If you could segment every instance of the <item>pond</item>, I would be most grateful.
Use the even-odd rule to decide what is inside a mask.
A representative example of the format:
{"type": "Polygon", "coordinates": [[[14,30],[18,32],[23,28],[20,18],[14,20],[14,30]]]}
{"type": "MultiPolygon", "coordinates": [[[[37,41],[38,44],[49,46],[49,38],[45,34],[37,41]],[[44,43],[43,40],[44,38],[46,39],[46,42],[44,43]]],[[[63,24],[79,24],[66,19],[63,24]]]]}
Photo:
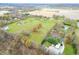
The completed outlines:
{"type": "Polygon", "coordinates": [[[70,26],[64,25],[64,30],[66,31],[69,27],[70,26]]]}
{"type": "Polygon", "coordinates": [[[79,22],[77,22],[77,25],[79,29],[79,22]]]}

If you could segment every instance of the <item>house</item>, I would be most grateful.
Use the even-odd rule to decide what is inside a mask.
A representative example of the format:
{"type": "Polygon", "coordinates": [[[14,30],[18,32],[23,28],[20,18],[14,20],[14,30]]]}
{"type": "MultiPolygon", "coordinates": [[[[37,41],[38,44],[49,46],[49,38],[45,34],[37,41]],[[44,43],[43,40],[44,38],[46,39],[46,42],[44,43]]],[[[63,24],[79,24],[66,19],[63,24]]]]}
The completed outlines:
{"type": "Polygon", "coordinates": [[[59,55],[63,54],[64,50],[64,43],[62,41],[61,45],[59,42],[55,47],[53,44],[47,48],[47,51],[49,55],[59,55]]]}
{"type": "Polygon", "coordinates": [[[0,28],[5,31],[9,29],[9,27],[7,26],[2,27],[4,28],[0,28]]]}

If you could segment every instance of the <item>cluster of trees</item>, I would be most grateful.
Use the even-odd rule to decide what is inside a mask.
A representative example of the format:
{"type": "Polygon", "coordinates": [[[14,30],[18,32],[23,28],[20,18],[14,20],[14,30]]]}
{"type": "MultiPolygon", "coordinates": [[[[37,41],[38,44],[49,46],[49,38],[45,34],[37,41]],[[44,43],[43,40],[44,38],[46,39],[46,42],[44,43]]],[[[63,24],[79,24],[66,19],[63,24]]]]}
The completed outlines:
{"type": "Polygon", "coordinates": [[[56,20],[61,20],[61,18],[64,19],[65,17],[65,16],[53,15],[53,18],[56,20]]]}
{"type": "Polygon", "coordinates": [[[29,55],[27,54],[34,54],[32,55],[36,54],[34,55],[41,54],[45,54],[40,50],[39,45],[38,47],[34,41],[30,41],[29,37],[28,36],[24,34],[20,35],[19,33],[15,34],[8,33],[1,30],[0,31],[0,52],[1,56],[2,54],[6,55],[4,54],[10,54],[8,55],[13,54],[11,55],[18,54],[23,54],[21,55],[25,54],[29,55]]]}
{"type": "Polygon", "coordinates": [[[39,24],[32,29],[33,32],[37,32],[42,26],[41,22],[40,24],[39,24]]]}
{"type": "Polygon", "coordinates": [[[77,22],[76,20],[72,20],[68,19],[64,21],[64,25],[69,26],[69,27],[66,31],[64,39],[65,39],[65,44],[71,45],[75,51],[74,53],[77,54],[78,49],[76,48],[79,48],[77,43],[78,39],[77,37],[79,37],[75,34],[77,34],[76,31],[78,29],[77,22]]]}
{"type": "Polygon", "coordinates": [[[7,13],[2,16],[0,16],[0,26],[3,26],[9,23],[14,22],[14,17],[12,17],[12,15],[8,13],[7,13]]]}
{"type": "Polygon", "coordinates": [[[18,14],[20,13],[15,14],[7,13],[1,16],[0,17],[0,26],[6,26],[4,25],[8,24],[18,21],[19,19],[23,20],[22,19],[26,18],[26,16],[30,15],[26,13],[27,14],[18,14]]]}
{"type": "MultiPolygon", "coordinates": [[[[76,29],[78,29],[77,24],[78,23],[74,20],[66,20],[64,23],[64,25],[70,26],[69,27],[66,31],[68,32],[65,33],[65,37],[68,39],[66,41],[70,43],[70,41],[71,43],[74,38],[73,36],[75,36],[75,33],[76,29]]],[[[75,37],[75,38],[76,38],[77,37],[75,37]]]]}
{"type": "Polygon", "coordinates": [[[77,24],[77,20],[71,20],[67,18],[64,22],[64,25],[71,26],[75,28],[78,28],[77,24]]]}

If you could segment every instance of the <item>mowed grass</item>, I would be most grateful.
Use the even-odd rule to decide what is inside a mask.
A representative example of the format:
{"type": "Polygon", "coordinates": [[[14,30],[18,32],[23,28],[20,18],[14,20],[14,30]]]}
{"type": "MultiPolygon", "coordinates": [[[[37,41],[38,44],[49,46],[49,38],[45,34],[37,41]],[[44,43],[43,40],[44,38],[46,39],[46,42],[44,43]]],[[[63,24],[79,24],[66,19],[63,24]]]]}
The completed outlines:
{"type": "Polygon", "coordinates": [[[65,46],[64,54],[67,55],[74,55],[75,53],[75,51],[72,46],[73,45],[67,44],[65,46]]]}
{"type": "Polygon", "coordinates": [[[46,37],[47,34],[50,30],[55,24],[55,22],[53,21],[47,21],[47,23],[41,22],[43,24],[42,28],[40,28],[38,32],[33,32],[30,38],[30,39],[35,41],[39,44],[40,44],[42,40],[46,37]]]}
{"type": "Polygon", "coordinates": [[[31,32],[31,34],[29,38],[29,39],[34,41],[38,44],[42,43],[41,42],[45,37],[52,27],[56,24],[56,20],[53,20],[53,17],[52,19],[48,18],[50,19],[42,18],[38,18],[40,17],[36,18],[38,17],[34,18],[36,17],[31,17],[27,18],[25,20],[21,20],[19,21],[8,25],[9,29],[8,32],[12,33],[16,33],[22,31],[32,31],[33,27],[37,26],[40,22],[42,25],[42,26],[39,30],[38,28],[38,32],[31,32]],[[23,24],[18,24],[21,23],[23,24]]]}
{"type": "Polygon", "coordinates": [[[16,32],[24,30],[28,31],[32,29],[33,27],[39,23],[37,20],[33,21],[35,19],[33,18],[29,18],[25,20],[21,20],[19,21],[8,25],[9,29],[8,32],[12,33],[16,33],[16,32]],[[20,24],[21,23],[23,24],[20,24]]]}

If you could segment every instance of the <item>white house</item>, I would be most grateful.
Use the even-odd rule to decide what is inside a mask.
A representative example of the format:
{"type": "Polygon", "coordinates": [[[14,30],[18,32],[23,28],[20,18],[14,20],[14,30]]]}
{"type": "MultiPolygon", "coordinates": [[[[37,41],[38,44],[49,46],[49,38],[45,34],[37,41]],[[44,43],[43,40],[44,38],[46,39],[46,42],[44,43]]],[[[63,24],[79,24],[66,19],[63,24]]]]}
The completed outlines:
{"type": "Polygon", "coordinates": [[[55,47],[53,44],[47,48],[47,51],[49,55],[59,55],[63,54],[64,50],[64,43],[62,41],[61,45],[59,42],[55,47]]]}
{"type": "Polygon", "coordinates": [[[5,31],[9,29],[9,27],[7,26],[2,27],[4,28],[0,28],[5,31]]]}

